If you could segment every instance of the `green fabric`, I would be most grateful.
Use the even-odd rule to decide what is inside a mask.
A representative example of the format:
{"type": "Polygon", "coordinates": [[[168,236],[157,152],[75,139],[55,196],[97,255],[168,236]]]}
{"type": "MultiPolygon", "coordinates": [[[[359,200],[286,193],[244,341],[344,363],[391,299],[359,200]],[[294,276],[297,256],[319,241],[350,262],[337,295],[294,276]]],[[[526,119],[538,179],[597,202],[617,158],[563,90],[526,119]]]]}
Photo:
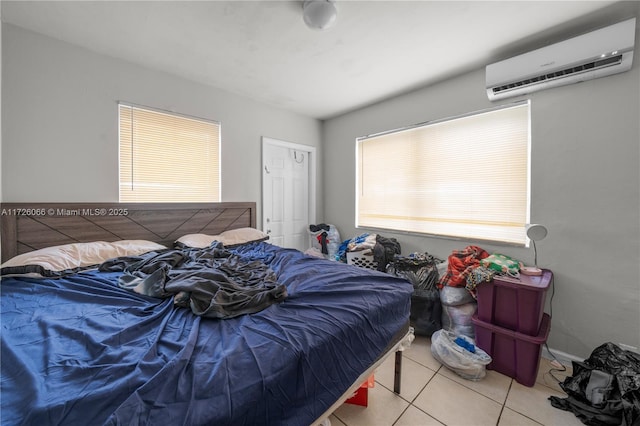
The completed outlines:
{"type": "Polygon", "coordinates": [[[495,253],[481,260],[482,266],[495,271],[499,273],[517,274],[523,266],[521,262],[508,256],[501,254],[495,253]]]}

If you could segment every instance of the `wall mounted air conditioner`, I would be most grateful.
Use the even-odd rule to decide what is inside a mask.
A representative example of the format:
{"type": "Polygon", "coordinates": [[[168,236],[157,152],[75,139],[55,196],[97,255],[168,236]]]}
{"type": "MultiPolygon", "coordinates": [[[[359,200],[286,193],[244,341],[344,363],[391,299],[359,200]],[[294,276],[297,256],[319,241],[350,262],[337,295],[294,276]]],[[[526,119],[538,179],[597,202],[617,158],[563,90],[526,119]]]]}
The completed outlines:
{"type": "Polygon", "coordinates": [[[631,69],[635,39],[636,17],[628,20],[554,44],[486,66],[486,87],[488,98],[494,100],[521,95],[553,87],[575,83],[623,72],[631,69]]]}

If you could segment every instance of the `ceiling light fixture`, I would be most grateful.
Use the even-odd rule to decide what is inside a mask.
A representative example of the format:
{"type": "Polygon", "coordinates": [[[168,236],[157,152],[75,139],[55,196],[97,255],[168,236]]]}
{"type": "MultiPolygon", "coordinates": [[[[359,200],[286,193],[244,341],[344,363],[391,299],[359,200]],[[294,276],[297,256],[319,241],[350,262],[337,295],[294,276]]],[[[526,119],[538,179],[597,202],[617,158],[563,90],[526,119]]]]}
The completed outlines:
{"type": "Polygon", "coordinates": [[[333,1],[331,0],[305,0],[303,3],[303,18],[306,25],[310,28],[316,30],[324,30],[332,27],[335,23],[337,16],[337,10],[333,1]]]}

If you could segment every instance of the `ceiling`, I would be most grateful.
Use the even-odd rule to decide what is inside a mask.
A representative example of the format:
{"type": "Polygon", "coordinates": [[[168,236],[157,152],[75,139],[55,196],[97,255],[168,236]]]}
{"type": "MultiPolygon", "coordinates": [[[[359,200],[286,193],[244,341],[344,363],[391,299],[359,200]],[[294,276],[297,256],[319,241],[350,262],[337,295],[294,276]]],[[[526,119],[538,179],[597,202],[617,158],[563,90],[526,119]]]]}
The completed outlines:
{"type": "Polygon", "coordinates": [[[325,31],[309,30],[302,21],[302,1],[10,1],[2,0],[2,21],[105,54],[212,86],[273,106],[320,119],[330,118],[376,102],[483,66],[508,54],[521,53],[525,47],[555,37],[567,38],[567,31],[585,31],[596,28],[588,17],[616,2],[608,1],[372,1],[335,0],[338,14],[336,26],[325,31]]]}

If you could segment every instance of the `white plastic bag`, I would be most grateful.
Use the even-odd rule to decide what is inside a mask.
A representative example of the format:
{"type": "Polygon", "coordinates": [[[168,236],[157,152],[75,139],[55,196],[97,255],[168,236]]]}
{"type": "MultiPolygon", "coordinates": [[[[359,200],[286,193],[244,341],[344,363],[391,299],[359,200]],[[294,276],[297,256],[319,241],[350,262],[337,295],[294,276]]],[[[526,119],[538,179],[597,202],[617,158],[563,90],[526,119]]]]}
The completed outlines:
{"type": "Polygon", "coordinates": [[[442,328],[452,332],[456,335],[463,335],[471,339],[475,339],[475,329],[471,319],[477,310],[477,304],[475,301],[466,304],[455,306],[442,305],[442,328]]]}
{"type": "Polygon", "coordinates": [[[464,287],[458,287],[444,286],[440,291],[441,304],[448,306],[457,306],[469,303],[471,303],[476,301],[468,290],[464,287]]]}
{"type": "Polygon", "coordinates": [[[476,346],[472,340],[465,336],[459,336],[449,331],[443,329],[435,332],[431,338],[431,352],[435,359],[460,376],[469,380],[476,381],[485,377],[486,373],[486,367],[493,359],[485,352],[476,346]],[[457,338],[462,339],[465,346],[472,347],[474,353],[454,342],[457,338]]]}
{"type": "Polygon", "coordinates": [[[330,224],[330,229],[327,236],[327,240],[328,258],[331,260],[337,260],[336,255],[340,246],[341,242],[339,231],[337,229],[334,225],[330,224]]]}
{"type": "Polygon", "coordinates": [[[311,237],[311,248],[320,251],[325,258],[332,260],[337,260],[336,255],[341,244],[340,235],[336,227],[331,224],[323,224],[325,223],[317,225],[310,225],[309,230],[311,237]]]}

